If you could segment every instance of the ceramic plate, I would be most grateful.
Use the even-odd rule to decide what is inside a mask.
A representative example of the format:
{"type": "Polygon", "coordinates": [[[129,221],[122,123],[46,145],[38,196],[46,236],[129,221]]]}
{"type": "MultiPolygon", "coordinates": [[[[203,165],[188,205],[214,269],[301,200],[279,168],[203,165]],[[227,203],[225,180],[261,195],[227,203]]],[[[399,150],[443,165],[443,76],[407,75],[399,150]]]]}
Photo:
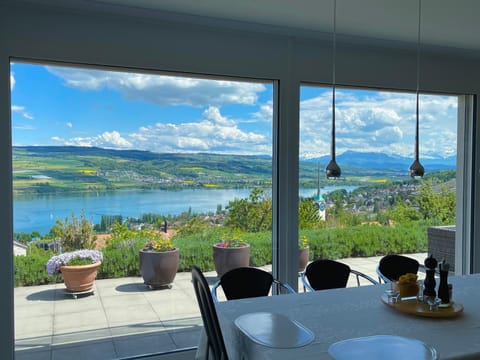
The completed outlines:
{"type": "Polygon", "coordinates": [[[438,356],[435,349],[419,340],[389,335],[378,335],[374,336],[364,337],[350,339],[338,342],[331,345],[328,351],[331,356],[336,360],[366,359],[373,360],[403,360],[407,359],[426,360],[437,360],[438,356]]]}

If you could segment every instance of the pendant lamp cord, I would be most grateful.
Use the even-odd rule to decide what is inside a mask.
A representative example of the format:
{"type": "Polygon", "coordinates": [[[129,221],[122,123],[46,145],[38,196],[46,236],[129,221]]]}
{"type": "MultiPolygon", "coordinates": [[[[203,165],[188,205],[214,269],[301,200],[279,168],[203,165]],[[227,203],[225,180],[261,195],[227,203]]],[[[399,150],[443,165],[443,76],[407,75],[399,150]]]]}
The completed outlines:
{"type": "Polygon", "coordinates": [[[336,0],[334,0],[333,13],[333,56],[332,54],[333,66],[332,65],[333,72],[332,79],[333,85],[332,108],[332,125],[331,146],[331,158],[334,162],[336,156],[335,143],[335,105],[336,101],[335,97],[336,89],[335,87],[336,83],[336,0]]]}
{"type": "Polygon", "coordinates": [[[418,21],[417,45],[417,73],[416,96],[416,124],[415,147],[415,160],[419,161],[419,101],[420,79],[420,45],[421,37],[420,39],[421,29],[421,0],[419,0],[418,21]]]}

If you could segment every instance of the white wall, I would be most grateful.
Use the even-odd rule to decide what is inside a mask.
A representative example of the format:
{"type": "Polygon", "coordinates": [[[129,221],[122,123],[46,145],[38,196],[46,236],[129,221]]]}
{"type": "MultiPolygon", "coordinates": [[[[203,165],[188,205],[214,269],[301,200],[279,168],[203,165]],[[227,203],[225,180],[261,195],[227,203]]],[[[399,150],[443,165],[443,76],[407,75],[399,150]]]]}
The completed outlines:
{"type": "MultiPolygon", "coordinates": [[[[126,17],[122,14],[86,13],[78,9],[49,9],[31,4],[6,0],[0,3],[0,168],[2,175],[0,179],[0,272],[4,291],[0,301],[0,346],[2,359],[13,358],[12,202],[11,191],[11,150],[9,62],[11,58],[44,61],[54,61],[192,73],[200,73],[275,80],[279,90],[278,125],[275,131],[279,141],[274,143],[274,174],[278,180],[274,186],[274,203],[278,209],[274,214],[277,225],[273,231],[283,246],[278,258],[290,268],[274,268],[280,278],[291,283],[296,282],[296,262],[296,243],[287,240],[297,236],[296,216],[298,185],[298,89],[301,81],[329,83],[332,77],[332,43],[325,34],[292,33],[258,32],[243,30],[238,26],[221,29],[205,22],[202,26],[181,21],[174,23],[163,17],[126,17]]],[[[337,84],[411,90],[416,89],[416,47],[398,43],[381,43],[337,36],[337,84]]],[[[479,94],[480,90],[479,60],[459,53],[440,49],[422,49],[421,64],[421,88],[435,92],[479,94]]]]}

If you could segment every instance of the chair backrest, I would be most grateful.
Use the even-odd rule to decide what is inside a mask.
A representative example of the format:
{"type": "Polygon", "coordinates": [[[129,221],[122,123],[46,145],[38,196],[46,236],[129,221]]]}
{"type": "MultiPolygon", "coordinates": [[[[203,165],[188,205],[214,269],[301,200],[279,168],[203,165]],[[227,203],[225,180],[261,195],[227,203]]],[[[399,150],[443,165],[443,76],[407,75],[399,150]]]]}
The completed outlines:
{"type": "Polygon", "coordinates": [[[208,350],[212,350],[214,360],[228,360],[226,349],[216,311],[214,303],[211,295],[209,286],[203,274],[199,268],[195,266],[192,266],[192,280],[195,292],[200,309],[205,331],[207,336],[208,346],[208,350]]]}
{"type": "Polygon", "coordinates": [[[342,288],[346,287],[349,277],[351,271],[349,266],[345,264],[333,260],[325,259],[320,259],[312,262],[306,267],[305,275],[311,287],[315,290],[321,290],[338,288],[342,288]]]}
{"type": "Polygon", "coordinates": [[[394,281],[398,280],[400,276],[409,273],[417,274],[419,267],[419,262],[412,258],[401,255],[392,254],[384,256],[380,261],[377,270],[378,274],[383,280],[387,279],[390,281],[394,281]]]}
{"type": "Polygon", "coordinates": [[[273,282],[273,276],[268,272],[257,268],[249,267],[239,267],[226,272],[220,279],[220,284],[227,299],[230,300],[244,298],[264,296],[268,295],[273,282]]]}

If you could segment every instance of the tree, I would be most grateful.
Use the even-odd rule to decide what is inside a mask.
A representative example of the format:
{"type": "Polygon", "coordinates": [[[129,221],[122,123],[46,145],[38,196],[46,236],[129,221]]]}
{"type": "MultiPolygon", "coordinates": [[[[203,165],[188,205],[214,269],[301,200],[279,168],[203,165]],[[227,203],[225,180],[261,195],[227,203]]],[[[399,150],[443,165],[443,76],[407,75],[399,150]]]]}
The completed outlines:
{"type": "Polygon", "coordinates": [[[71,222],[67,216],[64,222],[57,220],[55,225],[51,228],[50,233],[55,238],[60,238],[61,246],[64,251],[70,251],[82,249],[93,249],[95,246],[97,237],[94,231],[92,223],[86,219],[83,209],[79,220],[73,212],[71,216],[71,222]]]}
{"type": "Polygon", "coordinates": [[[323,195],[323,197],[327,200],[334,202],[337,205],[343,205],[343,203],[348,194],[346,190],[344,189],[337,189],[339,190],[335,190],[327,194],[323,195]]]}
{"type": "Polygon", "coordinates": [[[264,190],[260,188],[254,188],[251,192],[249,198],[245,199],[237,199],[230,201],[226,208],[228,210],[228,214],[225,223],[228,226],[232,228],[249,232],[255,232],[271,230],[272,224],[272,199],[266,195],[264,190]]]}
{"type": "Polygon", "coordinates": [[[419,195],[416,199],[416,202],[424,219],[428,220],[433,224],[443,225],[454,224],[455,222],[456,208],[456,201],[455,192],[447,188],[445,184],[435,185],[431,179],[423,182],[419,189],[419,195]]]}
{"type": "Polygon", "coordinates": [[[99,225],[98,224],[94,226],[94,229],[101,232],[110,231],[114,223],[123,223],[123,219],[122,215],[112,215],[114,216],[108,215],[102,215],[101,217],[101,221],[99,225]]]}
{"type": "Polygon", "coordinates": [[[410,206],[408,206],[402,203],[398,203],[394,208],[388,211],[388,218],[393,220],[401,224],[404,224],[412,221],[416,221],[420,220],[421,216],[418,210],[410,206]]]}
{"type": "Polygon", "coordinates": [[[305,230],[306,229],[316,229],[320,228],[324,226],[324,221],[320,220],[317,206],[311,198],[307,199],[301,198],[299,204],[299,210],[298,217],[299,229],[305,230]]]}
{"type": "Polygon", "coordinates": [[[178,235],[183,236],[193,235],[195,234],[200,235],[212,230],[215,227],[207,220],[201,219],[201,216],[196,216],[186,222],[183,226],[178,229],[178,235]]]}
{"type": "Polygon", "coordinates": [[[107,244],[111,244],[124,241],[127,241],[137,236],[137,232],[130,230],[126,224],[115,222],[112,226],[111,237],[107,240],[107,244]]]}

